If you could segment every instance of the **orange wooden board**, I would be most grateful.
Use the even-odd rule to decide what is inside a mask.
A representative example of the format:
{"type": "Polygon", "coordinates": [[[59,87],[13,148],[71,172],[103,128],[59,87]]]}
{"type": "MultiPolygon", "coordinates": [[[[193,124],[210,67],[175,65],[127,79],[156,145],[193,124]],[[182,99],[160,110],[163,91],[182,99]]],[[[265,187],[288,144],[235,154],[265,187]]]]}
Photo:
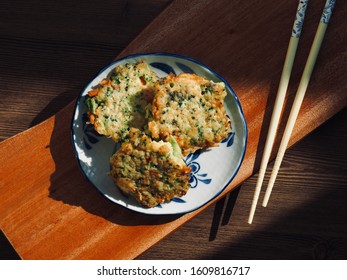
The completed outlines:
{"type": "MultiPolygon", "coordinates": [[[[192,213],[178,216],[149,216],[133,212],[110,202],[85,180],[78,168],[71,144],[70,125],[74,104],[72,103],[53,117],[31,129],[0,143],[0,179],[0,227],[23,259],[133,259],[212,203],[192,213]]],[[[142,32],[120,55],[149,52],[162,51],[187,55],[202,61],[221,75],[229,82],[240,99],[249,128],[249,135],[246,155],[241,170],[222,195],[233,189],[257,171],[286,50],[298,1],[281,1],[274,6],[272,0],[260,1],[175,1],[142,32]]],[[[340,1],[336,5],[304,102],[289,145],[294,144],[347,105],[346,74],[345,22],[347,7],[346,2],[340,1]]],[[[325,1],[321,1],[315,5],[309,6],[293,72],[283,119],[287,117],[325,1]]],[[[283,123],[279,131],[279,137],[283,131],[283,123]]]]}

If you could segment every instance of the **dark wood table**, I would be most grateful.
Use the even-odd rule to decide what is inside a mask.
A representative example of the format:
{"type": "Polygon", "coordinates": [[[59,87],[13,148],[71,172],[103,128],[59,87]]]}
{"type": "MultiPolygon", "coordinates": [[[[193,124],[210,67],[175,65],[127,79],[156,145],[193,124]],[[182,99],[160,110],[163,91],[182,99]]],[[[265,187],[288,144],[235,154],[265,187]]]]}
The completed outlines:
{"type": "MultiPolygon", "coordinates": [[[[343,109],[333,117],[288,150],[285,157],[268,208],[258,207],[253,225],[248,225],[247,220],[257,177],[256,173],[236,188],[139,256],[138,259],[347,259],[347,144],[347,110],[343,109]]],[[[0,30],[0,79],[1,83],[0,140],[5,140],[40,123],[55,114],[76,98],[76,92],[80,92],[97,71],[114,59],[171,1],[166,0],[106,1],[93,3],[82,1],[25,1],[13,0],[1,5],[0,30]]],[[[0,232],[0,259],[15,259],[19,258],[15,250],[6,238],[6,232],[0,232]]],[[[346,31],[340,34],[340,43],[346,43],[346,31]]],[[[341,59],[347,59],[345,50],[341,59]]]]}

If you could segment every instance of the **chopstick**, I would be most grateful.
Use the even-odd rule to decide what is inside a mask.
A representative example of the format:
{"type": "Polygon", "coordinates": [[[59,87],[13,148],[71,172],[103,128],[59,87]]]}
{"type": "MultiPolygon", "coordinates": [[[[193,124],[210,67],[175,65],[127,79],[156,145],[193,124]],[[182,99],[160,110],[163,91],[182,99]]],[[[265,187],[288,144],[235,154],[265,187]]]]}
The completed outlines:
{"type": "Polygon", "coordinates": [[[268,203],[275,181],[291,135],[304,97],[307,89],[314,66],[330,19],[332,14],[333,9],[336,1],[334,0],[327,0],[317,29],[313,43],[311,47],[309,55],[306,63],[291,110],[286,126],[284,133],[273,168],[269,181],[262,205],[266,207],[268,203]]]}
{"type": "Polygon", "coordinates": [[[273,111],[271,118],[269,129],[260,166],[258,178],[249,216],[248,223],[251,224],[253,220],[259,196],[266,171],[266,170],[271,153],[274,141],[276,134],[277,128],[282,110],[289,81],[296,52],[300,37],[305,15],[306,9],[308,4],[308,0],[300,0],[297,9],[295,18],[289,43],[283,68],[277,93],[273,111]]]}
{"type": "MultiPolygon", "coordinates": [[[[260,167],[259,174],[253,199],[250,213],[248,223],[251,224],[253,220],[260,192],[273,145],[287,89],[298,42],[301,34],[301,30],[308,2],[301,0],[299,3],[290,40],[277,94],[268,134],[265,145],[264,152],[260,167]],[[298,32],[294,29],[297,28],[298,32]]],[[[263,205],[265,208],[268,203],[277,175],[295,123],[305,94],[320,48],[328,24],[335,4],[335,0],[327,0],[315,36],[299,85],[286,126],[270,178],[264,198],[263,205]]]]}

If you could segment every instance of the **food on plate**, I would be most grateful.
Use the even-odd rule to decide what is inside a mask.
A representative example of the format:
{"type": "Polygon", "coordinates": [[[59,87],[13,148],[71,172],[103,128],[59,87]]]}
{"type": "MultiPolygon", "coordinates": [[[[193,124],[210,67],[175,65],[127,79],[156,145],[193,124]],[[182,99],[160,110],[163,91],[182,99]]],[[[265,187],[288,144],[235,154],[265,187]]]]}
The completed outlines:
{"type": "Polygon", "coordinates": [[[227,93],[223,82],[214,82],[193,74],[182,73],[178,75],[171,74],[159,80],[156,84],[150,119],[148,124],[148,128],[153,138],[167,141],[171,135],[175,138],[181,149],[184,156],[194,152],[199,149],[215,146],[219,142],[226,138],[230,130],[230,119],[226,116],[226,112],[224,106],[224,99],[227,93]]]}
{"type": "Polygon", "coordinates": [[[189,175],[191,168],[186,165],[184,161],[179,147],[173,137],[169,138],[168,142],[161,141],[155,141],[141,131],[135,128],[131,128],[129,134],[129,140],[123,143],[120,148],[110,159],[111,165],[111,170],[110,174],[118,187],[124,194],[133,196],[142,205],[148,207],[154,207],[162,203],[169,201],[173,198],[185,195],[190,187],[189,182],[189,175]]]}
{"type": "Polygon", "coordinates": [[[118,65],[109,76],[88,92],[86,102],[89,112],[89,121],[98,133],[110,137],[116,142],[120,142],[120,147],[110,159],[111,165],[110,175],[122,193],[133,196],[142,205],[146,207],[153,207],[186,194],[190,186],[189,182],[191,170],[184,162],[183,157],[200,149],[216,146],[220,142],[227,137],[230,132],[230,120],[227,116],[224,106],[224,99],[227,94],[224,82],[214,82],[194,74],[182,73],[178,75],[171,73],[165,77],[160,78],[152,71],[147,63],[141,60],[135,63],[127,63],[123,65],[118,65]]]}
{"type": "Polygon", "coordinates": [[[100,82],[96,87],[89,91],[86,100],[86,104],[89,110],[89,122],[94,125],[95,130],[100,134],[110,137],[117,142],[128,137],[130,127],[142,129],[147,124],[146,111],[153,98],[154,92],[154,86],[158,78],[156,74],[151,70],[146,62],[142,61],[134,63],[127,63],[124,65],[118,65],[110,76],[100,82]]]}

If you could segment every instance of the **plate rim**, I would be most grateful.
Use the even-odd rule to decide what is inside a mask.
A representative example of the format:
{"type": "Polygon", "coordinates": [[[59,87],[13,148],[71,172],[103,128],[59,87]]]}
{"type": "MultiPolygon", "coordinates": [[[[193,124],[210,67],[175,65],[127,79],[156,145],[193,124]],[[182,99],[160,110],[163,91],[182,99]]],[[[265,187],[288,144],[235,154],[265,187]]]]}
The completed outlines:
{"type": "Polygon", "coordinates": [[[74,153],[74,156],[77,162],[78,167],[86,180],[104,197],[113,203],[134,212],[143,214],[156,216],[159,215],[179,215],[189,213],[201,208],[213,200],[222,193],[233,180],[238,173],[244,160],[247,148],[248,140],[248,127],[241,103],[238,97],[228,82],[219,74],[204,63],[194,58],[188,56],[167,52],[150,52],[146,53],[137,53],[124,56],[116,59],[106,65],[100,70],[94,76],[86,86],[82,89],[77,98],[74,105],[73,112],[70,124],[70,138],[74,153]],[[222,81],[229,90],[233,97],[240,112],[242,121],[244,134],[242,150],[240,159],[234,173],[220,190],[213,196],[204,203],[192,208],[192,209],[171,213],[149,213],[130,208],[125,205],[120,204],[111,199],[96,186],[87,175],[83,169],[81,163],[76,147],[74,137],[76,134],[73,127],[75,120],[76,110],[79,105],[82,98],[82,95],[93,82],[96,78],[113,65],[125,60],[141,57],[147,57],[152,56],[172,57],[190,61],[206,69],[211,72],[211,74],[215,76],[222,81]]]}

